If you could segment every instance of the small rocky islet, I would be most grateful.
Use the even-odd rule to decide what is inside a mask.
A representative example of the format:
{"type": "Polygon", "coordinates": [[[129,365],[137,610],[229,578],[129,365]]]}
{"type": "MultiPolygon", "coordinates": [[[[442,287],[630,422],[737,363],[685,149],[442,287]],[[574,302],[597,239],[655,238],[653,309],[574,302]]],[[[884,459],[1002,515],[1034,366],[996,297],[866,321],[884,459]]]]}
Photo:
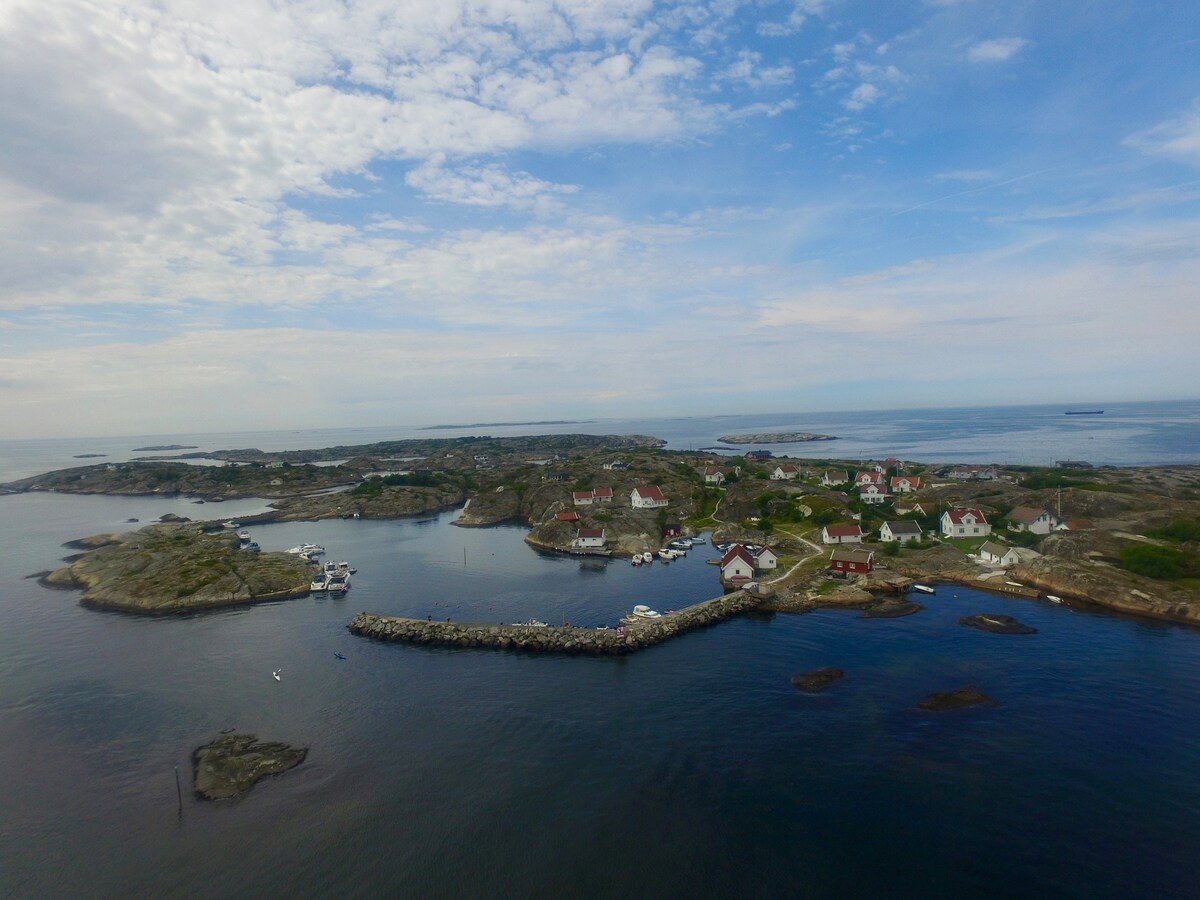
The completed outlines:
{"type": "Polygon", "coordinates": [[[822,692],[832,685],[844,678],[845,674],[843,669],[836,667],[826,667],[806,672],[795,673],[790,680],[791,684],[801,691],[807,693],[817,693],[822,692]]]}
{"type": "Polygon", "coordinates": [[[983,705],[995,705],[995,701],[972,686],[964,686],[953,690],[932,692],[916,704],[918,708],[929,711],[945,711],[983,705]]]}
{"type": "Polygon", "coordinates": [[[293,747],[285,743],[269,741],[259,741],[257,735],[230,733],[221,735],[211,742],[195,749],[192,755],[194,792],[200,799],[211,800],[231,799],[248,791],[262,778],[283,773],[301,764],[307,756],[308,747],[293,747]]]}
{"type": "Polygon", "coordinates": [[[1022,623],[1014,617],[1000,614],[977,614],[957,619],[960,626],[972,627],[985,631],[998,634],[1010,634],[1021,635],[1037,633],[1037,629],[1022,623]]]}

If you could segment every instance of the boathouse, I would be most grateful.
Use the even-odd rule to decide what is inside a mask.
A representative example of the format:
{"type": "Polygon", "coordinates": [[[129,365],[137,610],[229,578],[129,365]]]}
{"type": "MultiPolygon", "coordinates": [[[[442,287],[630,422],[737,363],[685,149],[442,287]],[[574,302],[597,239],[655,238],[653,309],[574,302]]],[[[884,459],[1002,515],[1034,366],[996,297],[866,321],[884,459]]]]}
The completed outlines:
{"type": "Polygon", "coordinates": [[[721,578],[724,583],[732,584],[752,580],[756,569],[754,556],[743,546],[739,544],[733,544],[721,558],[720,565],[721,578]]]}
{"type": "Polygon", "coordinates": [[[848,549],[839,547],[832,550],[829,569],[836,575],[843,577],[853,574],[866,574],[873,570],[874,552],[864,548],[858,548],[848,549]]]}
{"type": "Polygon", "coordinates": [[[578,532],[577,536],[574,542],[574,546],[581,549],[598,548],[603,548],[606,542],[605,530],[602,528],[581,528],[578,532]]]}

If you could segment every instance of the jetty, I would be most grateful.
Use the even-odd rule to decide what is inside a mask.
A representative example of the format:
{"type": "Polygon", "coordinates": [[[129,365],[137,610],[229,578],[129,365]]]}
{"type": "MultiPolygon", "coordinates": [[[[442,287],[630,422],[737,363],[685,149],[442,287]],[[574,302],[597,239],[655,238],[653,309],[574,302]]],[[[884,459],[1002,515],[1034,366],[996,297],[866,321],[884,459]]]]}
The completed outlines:
{"type": "Polygon", "coordinates": [[[737,591],[650,619],[614,628],[603,628],[466,623],[386,616],[365,612],[360,613],[346,626],[352,634],[384,641],[444,647],[500,649],[541,653],[602,656],[627,655],[759,607],[763,598],[745,591],[737,591]]]}

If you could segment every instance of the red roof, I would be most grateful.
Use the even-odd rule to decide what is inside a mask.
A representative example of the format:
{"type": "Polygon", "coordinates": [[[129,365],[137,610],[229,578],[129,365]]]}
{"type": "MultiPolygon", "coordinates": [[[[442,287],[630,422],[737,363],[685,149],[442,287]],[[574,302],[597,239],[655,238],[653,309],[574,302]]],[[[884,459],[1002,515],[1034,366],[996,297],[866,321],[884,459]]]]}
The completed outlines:
{"type": "Polygon", "coordinates": [[[611,487],[596,487],[592,493],[597,498],[606,497],[610,498],[614,495],[611,487]]]}
{"type": "Polygon", "coordinates": [[[573,512],[561,512],[556,515],[556,520],[569,522],[578,521],[580,518],[579,513],[573,512]]]}
{"type": "Polygon", "coordinates": [[[854,479],[856,483],[871,483],[883,485],[884,481],[884,477],[881,473],[873,471],[858,471],[854,479]]]}
{"type": "Polygon", "coordinates": [[[578,538],[603,538],[605,533],[603,528],[581,528],[578,533],[578,538]]]}
{"type": "Polygon", "coordinates": [[[919,487],[921,482],[921,476],[893,476],[890,481],[892,487],[895,487],[905,482],[906,482],[915,487],[919,487]]]}
{"type": "Polygon", "coordinates": [[[828,535],[832,537],[863,536],[863,533],[860,526],[856,524],[838,525],[825,526],[825,530],[828,535]]]}
{"type": "Polygon", "coordinates": [[[736,559],[741,559],[753,568],[755,565],[754,557],[746,548],[739,544],[734,544],[725,552],[720,561],[720,565],[722,569],[729,563],[736,559]]]}
{"type": "Polygon", "coordinates": [[[665,497],[657,485],[642,485],[634,488],[642,498],[655,501],[666,501],[665,497]]]}
{"type": "Polygon", "coordinates": [[[974,516],[976,523],[981,524],[987,524],[986,518],[980,510],[972,508],[958,508],[947,511],[947,514],[953,524],[963,524],[963,518],[969,514],[974,516]]]}
{"type": "Polygon", "coordinates": [[[592,491],[574,491],[573,494],[574,499],[590,499],[594,496],[592,491]]]}

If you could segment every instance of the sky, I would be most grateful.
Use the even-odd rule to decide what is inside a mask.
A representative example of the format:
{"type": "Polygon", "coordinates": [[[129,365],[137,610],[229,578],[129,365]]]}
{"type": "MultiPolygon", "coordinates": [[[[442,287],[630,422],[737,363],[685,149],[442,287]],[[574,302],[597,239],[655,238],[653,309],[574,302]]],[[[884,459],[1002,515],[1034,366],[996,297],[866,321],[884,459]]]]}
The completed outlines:
{"type": "Polygon", "coordinates": [[[365,426],[1193,398],[1200,390],[1200,17],[1190,3],[1052,0],[659,0],[8,0],[0,5],[0,438],[365,426]]]}

